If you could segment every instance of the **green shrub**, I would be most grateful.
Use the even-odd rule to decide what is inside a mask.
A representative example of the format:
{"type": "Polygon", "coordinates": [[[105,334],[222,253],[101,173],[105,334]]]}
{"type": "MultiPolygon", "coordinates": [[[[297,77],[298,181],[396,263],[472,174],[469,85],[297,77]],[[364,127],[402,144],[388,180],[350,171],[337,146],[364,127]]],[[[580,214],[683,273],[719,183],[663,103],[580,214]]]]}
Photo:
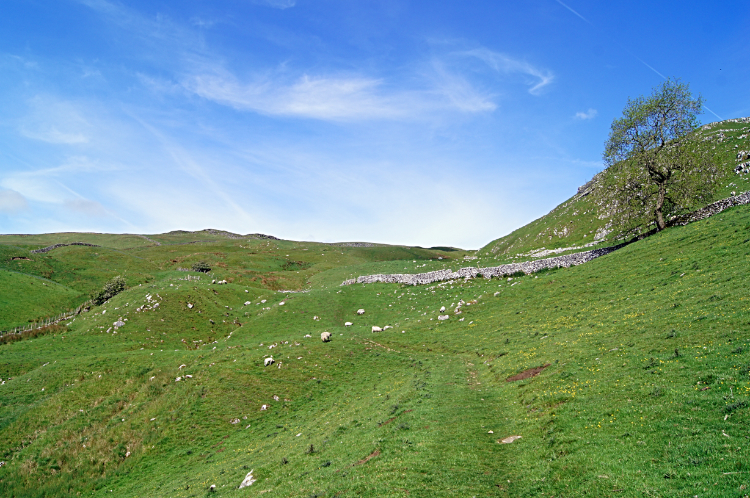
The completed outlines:
{"type": "Polygon", "coordinates": [[[209,264],[204,261],[200,261],[195,263],[191,267],[193,271],[207,273],[211,271],[211,266],[210,268],[209,264]]]}
{"type": "Polygon", "coordinates": [[[100,305],[126,289],[126,280],[120,276],[116,276],[106,283],[103,289],[99,291],[92,296],[92,299],[95,305],[100,305]]]}

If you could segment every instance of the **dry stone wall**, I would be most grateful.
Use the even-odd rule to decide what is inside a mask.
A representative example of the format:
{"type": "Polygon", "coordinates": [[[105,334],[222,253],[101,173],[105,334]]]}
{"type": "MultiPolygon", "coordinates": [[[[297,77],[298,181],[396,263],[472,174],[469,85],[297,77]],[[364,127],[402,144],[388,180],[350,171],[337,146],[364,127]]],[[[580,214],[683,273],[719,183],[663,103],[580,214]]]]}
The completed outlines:
{"type": "MultiPolygon", "coordinates": [[[[462,268],[455,272],[449,269],[416,274],[379,274],[362,276],[344,281],[341,285],[347,285],[373,283],[396,283],[408,285],[425,285],[448,280],[475,278],[479,276],[486,278],[510,276],[518,272],[529,274],[545,269],[565,268],[582,264],[620,249],[630,242],[619,245],[555,257],[524,262],[507,264],[494,267],[477,268],[473,267],[462,268]]],[[[750,204],[750,191],[739,195],[720,200],[687,215],[672,219],[669,226],[682,225],[707,218],[734,206],[750,204]]]]}
{"type": "Polygon", "coordinates": [[[703,208],[681,217],[678,217],[670,221],[670,226],[676,226],[685,225],[691,222],[698,221],[715,215],[731,207],[748,204],[750,203],[750,190],[748,192],[717,201],[703,208]]]}
{"type": "Polygon", "coordinates": [[[357,283],[396,283],[410,285],[424,285],[447,280],[476,278],[480,276],[486,278],[510,276],[518,272],[529,274],[545,269],[550,269],[580,265],[596,258],[612,252],[627,244],[621,244],[616,246],[532,261],[507,264],[494,267],[477,268],[473,267],[462,268],[455,272],[449,269],[416,274],[381,274],[362,276],[344,281],[341,285],[351,285],[357,283]]]}
{"type": "Polygon", "coordinates": [[[80,246],[97,247],[101,247],[98,245],[88,243],[78,242],[74,242],[72,243],[61,243],[50,246],[43,248],[30,251],[30,253],[34,254],[39,253],[45,253],[57,248],[69,246],[80,246]]]}

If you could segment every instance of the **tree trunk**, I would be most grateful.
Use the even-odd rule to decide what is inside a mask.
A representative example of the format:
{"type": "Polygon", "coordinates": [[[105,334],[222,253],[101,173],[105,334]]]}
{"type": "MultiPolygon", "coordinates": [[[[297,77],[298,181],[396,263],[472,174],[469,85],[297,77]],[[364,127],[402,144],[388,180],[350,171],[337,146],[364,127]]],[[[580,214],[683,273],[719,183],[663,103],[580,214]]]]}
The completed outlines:
{"type": "Polygon", "coordinates": [[[659,183],[659,189],[655,211],[657,230],[661,231],[667,227],[664,221],[662,210],[666,195],[666,187],[665,183],[659,183]]]}

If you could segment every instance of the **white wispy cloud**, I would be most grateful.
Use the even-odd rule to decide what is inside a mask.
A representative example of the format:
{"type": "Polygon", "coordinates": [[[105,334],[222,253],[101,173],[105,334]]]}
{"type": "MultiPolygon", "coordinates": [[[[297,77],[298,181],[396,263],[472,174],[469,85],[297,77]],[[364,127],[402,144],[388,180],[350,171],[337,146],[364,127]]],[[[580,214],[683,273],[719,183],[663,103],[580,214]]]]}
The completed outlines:
{"type": "Polygon", "coordinates": [[[351,121],[381,119],[418,119],[429,113],[438,111],[481,112],[495,110],[495,104],[460,76],[441,68],[435,73],[434,86],[418,89],[395,89],[390,87],[385,80],[358,75],[346,76],[319,76],[303,75],[291,83],[284,82],[283,77],[266,76],[251,82],[241,82],[227,71],[215,68],[212,72],[191,76],[184,81],[185,88],[203,98],[239,109],[255,111],[263,114],[300,117],[336,121],[351,121]]]}
{"type": "Polygon", "coordinates": [[[17,191],[10,189],[0,189],[0,213],[14,214],[27,209],[29,206],[27,200],[17,191]]]}
{"type": "Polygon", "coordinates": [[[584,111],[580,111],[575,114],[575,118],[577,119],[584,120],[589,120],[595,118],[599,112],[595,109],[589,107],[588,111],[582,112],[584,111]]]}
{"type": "Polygon", "coordinates": [[[70,102],[53,98],[49,96],[36,96],[29,101],[29,112],[20,124],[19,131],[24,137],[55,144],[83,144],[89,141],[90,124],[82,114],[77,106],[70,102]]]}
{"type": "Polygon", "coordinates": [[[81,198],[74,199],[67,199],[63,201],[63,205],[65,208],[78,213],[94,217],[104,217],[108,215],[106,208],[99,202],[81,198]]]}
{"type": "Polygon", "coordinates": [[[530,87],[528,92],[534,95],[540,94],[542,89],[554,81],[554,74],[549,70],[539,68],[527,62],[515,58],[508,55],[485,48],[477,48],[470,50],[459,52],[455,55],[477,58],[485,63],[494,70],[501,73],[512,74],[521,74],[530,77],[528,84],[530,87]]]}
{"type": "Polygon", "coordinates": [[[296,6],[296,0],[250,0],[255,4],[262,5],[274,8],[281,9],[287,9],[296,6]]]}

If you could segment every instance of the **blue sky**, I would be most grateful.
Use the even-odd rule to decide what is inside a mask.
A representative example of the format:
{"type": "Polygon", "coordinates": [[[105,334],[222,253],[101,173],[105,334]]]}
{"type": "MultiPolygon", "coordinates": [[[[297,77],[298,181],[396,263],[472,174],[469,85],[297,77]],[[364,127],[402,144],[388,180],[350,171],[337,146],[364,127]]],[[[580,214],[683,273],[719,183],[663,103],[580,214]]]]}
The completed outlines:
{"type": "Polygon", "coordinates": [[[290,239],[330,242],[358,240],[428,246],[445,244],[474,249],[550,211],[602,168],[601,153],[612,120],[619,116],[628,98],[648,93],[666,77],[679,77],[707,100],[703,122],[750,115],[750,41],[750,2],[582,0],[473,1],[327,0],[3,0],[0,4],[0,233],[79,231],[142,233],[217,228],[242,233],[262,232],[290,239]]]}

